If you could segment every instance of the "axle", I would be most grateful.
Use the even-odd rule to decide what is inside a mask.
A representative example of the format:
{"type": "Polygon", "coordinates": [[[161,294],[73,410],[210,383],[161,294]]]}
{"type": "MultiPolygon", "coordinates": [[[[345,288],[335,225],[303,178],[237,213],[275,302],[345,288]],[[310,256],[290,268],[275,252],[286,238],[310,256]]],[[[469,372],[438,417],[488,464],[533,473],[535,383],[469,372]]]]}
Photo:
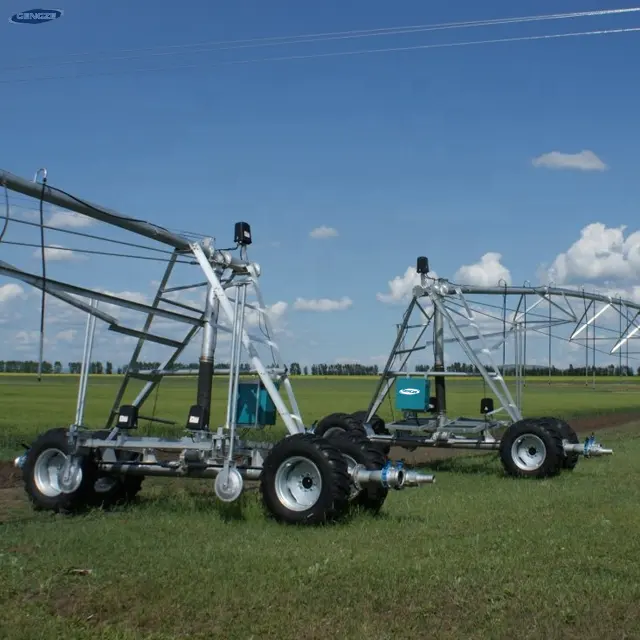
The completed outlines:
{"type": "MultiPolygon", "coordinates": [[[[223,465],[200,463],[191,463],[186,466],[177,461],[170,461],[165,463],[105,462],[100,463],[100,469],[107,473],[120,473],[126,475],[158,476],[169,477],[215,478],[224,470],[223,465]]],[[[402,465],[394,466],[388,464],[380,470],[368,470],[361,466],[357,466],[352,472],[352,478],[359,487],[369,484],[376,484],[398,490],[408,487],[417,487],[424,484],[435,483],[435,477],[412,470],[405,470],[402,465]]],[[[258,467],[238,467],[237,470],[244,479],[251,480],[259,480],[262,470],[258,467]]],[[[14,466],[21,469],[24,463],[26,453],[14,459],[14,466]]],[[[60,470],[61,477],[65,470],[66,466],[60,470]]]]}
{"type": "MultiPolygon", "coordinates": [[[[100,469],[106,472],[113,472],[133,475],[156,476],[168,476],[177,477],[184,476],[200,478],[215,478],[221,473],[224,467],[218,464],[214,465],[203,463],[190,464],[184,467],[181,462],[172,462],[162,464],[154,463],[149,464],[141,463],[100,463],[100,469]]],[[[360,466],[356,467],[352,473],[352,478],[357,485],[376,484],[399,490],[408,487],[416,487],[424,484],[436,482],[434,476],[406,470],[401,466],[395,467],[389,464],[378,470],[368,470],[360,466]]],[[[238,467],[237,471],[247,480],[259,480],[262,470],[258,467],[238,467]]]]}

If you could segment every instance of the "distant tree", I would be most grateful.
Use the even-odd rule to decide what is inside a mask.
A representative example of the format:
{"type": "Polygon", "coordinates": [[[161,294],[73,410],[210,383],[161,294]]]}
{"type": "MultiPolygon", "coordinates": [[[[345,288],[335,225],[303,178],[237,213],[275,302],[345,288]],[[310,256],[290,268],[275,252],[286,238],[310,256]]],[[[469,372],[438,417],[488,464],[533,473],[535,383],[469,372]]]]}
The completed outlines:
{"type": "Polygon", "coordinates": [[[290,375],[301,375],[301,369],[300,364],[296,362],[292,362],[289,369],[290,375]]]}
{"type": "Polygon", "coordinates": [[[111,375],[113,372],[113,365],[111,362],[107,361],[106,366],[106,374],[111,375]]]}

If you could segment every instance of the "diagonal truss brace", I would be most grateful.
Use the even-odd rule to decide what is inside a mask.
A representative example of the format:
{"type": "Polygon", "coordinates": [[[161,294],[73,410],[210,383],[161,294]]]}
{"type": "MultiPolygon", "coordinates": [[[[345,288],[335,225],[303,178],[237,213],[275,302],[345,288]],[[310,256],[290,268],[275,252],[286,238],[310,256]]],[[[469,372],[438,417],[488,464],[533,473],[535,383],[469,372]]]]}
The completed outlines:
{"type": "MultiPolygon", "coordinates": [[[[243,327],[240,338],[262,383],[267,391],[287,429],[291,435],[304,431],[289,411],[262,362],[255,348],[251,339],[243,327]]],[[[232,327],[235,323],[235,315],[233,307],[203,250],[199,244],[193,242],[191,249],[196,259],[200,265],[214,293],[220,304],[220,309],[232,327]]]]}
{"type": "Polygon", "coordinates": [[[520,410],[513,399],[498,366],[493,360],[490,349],[487,344],[480,328],[475,320],[475,317],[460,288],[456,287],[455,291],[459,299],[465,307],[469,324],[473,326],[483,346],[482,351],[490,361],[494,373],[490,373],[470,345],[452,317],[450,311],[444,303],[443,298],[438,292],[431,290],[429,295],[434,305],[442,314],[446,318],[451,331],[457,339],[460,346],[466,353],[470,360],[476,367],[511,419],[515,421],[522,419],[520,410]]]}

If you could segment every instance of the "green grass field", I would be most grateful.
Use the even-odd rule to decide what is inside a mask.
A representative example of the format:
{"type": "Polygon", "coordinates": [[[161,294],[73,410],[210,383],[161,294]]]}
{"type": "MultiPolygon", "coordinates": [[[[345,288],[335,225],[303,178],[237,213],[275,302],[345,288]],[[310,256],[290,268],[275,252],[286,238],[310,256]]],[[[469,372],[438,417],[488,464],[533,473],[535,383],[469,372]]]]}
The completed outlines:
{"type": "MultiPolygon", "coordinates": [[[[45,376],[40,384],[34,375],[8,375],[0,375],[0,394],[4,409],[0,417],[0,460],[21,452],[20,442],[29,441],[38,433],[55,426],[66,426],[74,420],[79,376],[63,375],[45,376]]],[[[557,377],[550,386],[545,379],[530,378],[524,391],[523,412],[534,415],[583,416],[640,410],[640,377],[601,378],[596,381],[595,389],[582,378],[557,377]]],[[[304,417],[308,424],[334,411],[353,411],[366,408],[374,391],[377,377],[303,377],[293,379],[294,390],[304,417]]],[[[189,406],[195,401],[195,377],[163,380],[158,392],[150,397],[141,413],[151,415],[155,406],[155,416],[177,421],[177,428],[143,422],[142,433],[178,434],[185,423],[189,406]]],[[[122,377],[114,375],[90,376],[85,421],[91,427],[102,427],[109,412],[122,377]]],[[[451,379],[447,382],[448,410],[451,415],[479,415],[480,397],[491,394],[478,379],[451,379]]],[[[223,422],[226,409],[227,378],[219,377],[214,385],[212,416],[215,421],[223,422]]],[[[392,398],[387,398],[379,414],[388,421],[392,416],[392,398]]],[[[124,401],[133,399],[143,384],[133,380],[124,401]]],[[[284,434],[282,427],[275,427],[276,438],[284,434]]],[[[506,380],[513,393],[513,381],[506,380]]]]}
{"type": "MultiPolygon", "coordinates": [[[[433,463],[437,484],[390,494],[380,516],[356,515],[344,524],[312,529],[278,525],[264,518],[256,492],[249,490],[238,505],[224,506],[215,500],[211,481],[147,479],[136,505],[71,518],[30,511],[19,488],[0,489],[0,639],[47,639],[310,638],[550,638],[640,638],[640,568],[635,560],[640,552],[640,425],[630,424],[600,431],[599,440],[615,449],[613,456],[579,462],[575,471],[542,482],[505,479],[494,454],[461,456],[433,463]]],[[[68,424],[74,417],[77,377],[51,376],[38,383],[31,376],[0,376],[2,456],[6,458],[20,449],[16,444],[50,427],[68,424]]],[[[529,381],[525,394],[525,414],[579,416],[640,410],[640,379],[599,379],[594,390],[579,380],[562,379],[547,385],[546,381],[529,381]]],[[[365,408],[376,380],[299,379],[293,381],[303,413],[309,422],[331,412],[365,408]]],[[[158,397],[156,415],[184,421],[195,392],[194,379],[166,382],[158,397]]],[[[90,426],[100,426],[115,393],[116,376],[94,376],[90,382],[87,416],[90,426]]],[[[449,407],[452,414],[477,415],[483,384],[457,380],[449,384],[449,407]]],[[[216,390],[214,418],[223,419],[224,383],[216,390]]],[[[391,417],[387,404],[382,416],[391,417]]]]}

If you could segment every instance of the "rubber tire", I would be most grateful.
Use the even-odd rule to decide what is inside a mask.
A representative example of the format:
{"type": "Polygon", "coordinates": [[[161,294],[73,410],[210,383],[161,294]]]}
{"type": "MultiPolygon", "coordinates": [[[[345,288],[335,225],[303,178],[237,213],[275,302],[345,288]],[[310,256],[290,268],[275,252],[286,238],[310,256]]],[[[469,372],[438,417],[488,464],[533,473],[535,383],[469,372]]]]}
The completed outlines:
{"type": "MultiPolygon", "coordinates": [[[[366,431],[363,425],[364,418],[360,419],[356,418],[353,414],[338,412],[326,416],[317,423],[314,432],[322,437],[327,437],[327,434],[335,433],[336,431],[347,432],[355,431],[362,434],[366,437],[366,431]]],[[[390,445],[383,443],[371,443],[386,456],[390,453],[390,445]]]]}
{"type": "MultiPolygon", "coordinates": [[[[369,470],[380,470],[386,465],[386,458],[378,448],[363,434],[357,431],[330,434],[328,439],[345,455],[349,456],[358,464],[362,465],[369,470]]],[[[376,514],[380,511],[388,495],[388,489],[382,486],[373,484],[365,487],[354,497],[350,499],[350,504],[353,509],[363,509],[371,513],[376,514]]]]}
{"type": "Polygon", "coordinates": [[[327,432],[333,429],[339,429],[343,431],[348,431],[354,428],[358,429],[359,427],[358,423],[353,421],[350,414],[342,412],[337,412],[328,415],[319,420],[315,426],[314,431],[315,434],[321,437],[327,437],[327,432]]]}
{"type": "MultiPolygon", "coordinates": [[[[376,414],[374,414],[369,424],[370,424],[373,430],[376,435],[390,435],[390,433],[387,429],[384,420],[376,414]]],[[[365,409],[361,411],[358,411],[351,414],[352,417],[362,424],[364,424],[368,413],[365,409]]],[[[386,456],[390,454],[391,445],[378,442],[373,444],[386,456]]]]}
{"type": "MultiPolygon", "coordinates": [[[[106,509],[116,506],[120,506],[132,501],[142,488],[143,476],[120,474],[111,474],[100,472],[98,478],[111,478],[115,480],[114,484],[108,491],[94,491],[94,498],[91,505],[101,508],[106,509]]],[[[133,461],[142,454],[134,452],[116,451],[116,458],[120,461],[133,461]]],[[[110,432],[109,430],[101,430],[94,433],[96,438],[106,438],[110,432]]]]}
{"type": "MultiPolygon", "coordinates": [[[[561,427],[561,433],[562,437],[572,444],[579,444],[580,442],[579,438],[574,430],[566,421],[558,420],[561,427]]],[[[563,469],[571,471],[575,468],[581,456],[577,453],[572,452],[566,454],[563,463],[563,469]]]]}
{"type": "MultiPolygon", "coordinates": [[[[537,419],[540,422],[544,421],[545,425],[548,429],[556,429],[560,434],[561,438],[566,440],[572,444],[579,444],[580,441],[576,433],[570,425],[565,421],[561,419],[553,417],[542,417],[537,419]]],[[[562,468],[566,470],[573,470],[576,466],[581,457],[579,453],[573,453],[564,454],[562,468]]]]}
{"type": "Polygon", "coordinates": [[[313,433],[302,433],[289,436],[277,443],[270,451],[264,462],[260,480],[260,490],[264,507],[270,517],[279,522],[301,525],[318,525],[340,520],[349,510],[350,478],[346,461],[339,449],[328,440],[313,433]],[[278,498],[275,486],[276,474],[279,467],[288,459],[296,456],[303,456],[314,462],[320,472],[322,479],[322,487],[320,496],[316,503],[304,511],[294,511],[287,508],[278,498]]]}
{"type": "Polygon", "coordinates": [[[37,487],[34,477],[35,464],[39,456],[47,449],[57,449],[67,456],[70,452],[67,438],[68,428],[54,428],[42,434],[36,438],[27,452],[22,471],[25,490],[34,510],[48,510],[58,513],[68,514],[81,512],[92,506],[95,495],[94,484],[98,477],[98,468],[90,457],[85,457],[82,462],[82,480],[78,489],[72,493],[62,493],[52,497],[44,495],[37,487]]]}
{"type": "Polygon", "coordinates": [[[522,477],[545,478],[555,476],[561,472],[565,456],[562,444],[562,436],[556,428],[549,428],[546,419],[526,419],[514,423],[507,428],[500,442],[499,453],[502,464],[507,474],[514,477],[522,477]],[[546,449],[546,457],[542,464],[539,468],[529,471],[520,469],[515,463],[511,455],[511,449],[513,444],[517,439],[526,434],[534,434],[542,440],[546,449]]]}

